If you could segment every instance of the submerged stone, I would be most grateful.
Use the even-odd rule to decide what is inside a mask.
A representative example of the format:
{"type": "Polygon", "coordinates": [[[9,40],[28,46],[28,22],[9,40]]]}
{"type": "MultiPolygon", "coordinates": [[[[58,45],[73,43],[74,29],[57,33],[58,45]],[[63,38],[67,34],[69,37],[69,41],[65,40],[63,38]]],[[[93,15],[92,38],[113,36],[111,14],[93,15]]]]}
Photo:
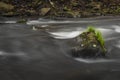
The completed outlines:
{"type": "Polygon", "coordinates": [[[88,30],[82,33],[78,36],[75,38],[75,42],[77,43],[75,47],[73,47],[72,51],[72,55],[76,57],[82,56],[83,57],[90,57],[93,56],[91,57],[95,56],[97,57],[98,56],[105,56],[107,51],[106,50],[104,42],[104,38],[103,40],[101,33],[99,31],[95,30],[95,28],[90,27],[87,29],[88,30]]]}

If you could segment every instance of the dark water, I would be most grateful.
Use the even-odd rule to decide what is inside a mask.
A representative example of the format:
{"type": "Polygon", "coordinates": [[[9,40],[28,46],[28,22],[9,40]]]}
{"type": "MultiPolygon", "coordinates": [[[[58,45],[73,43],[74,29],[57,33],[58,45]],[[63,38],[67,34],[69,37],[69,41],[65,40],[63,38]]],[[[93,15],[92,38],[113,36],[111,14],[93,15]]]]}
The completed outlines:
{"type": "Polygon", "coordinates": [[[0,18],[0,71],[0,80],[120,80],[120,27],[120,17],[99,17],[99,18],[77,19],[66,19],[58,20],[58,19],[55,21],[47,19],[41,19],[33,21],[33,20],[26,23],[28,24],[22,24],[14,23],[17,19],[0,18]],[[70,49],[74,43],[72,39],[85,30],[88,25],[92,25],[102,32],[106,42],[106,46],[108,50],[107,58],[90,59],[76,58],[70,56],[69,53],[70,49]],[[36,25],[40,27],[43,27],[39,30],[34,30],[32,29],[32,25],[36,25]]]}

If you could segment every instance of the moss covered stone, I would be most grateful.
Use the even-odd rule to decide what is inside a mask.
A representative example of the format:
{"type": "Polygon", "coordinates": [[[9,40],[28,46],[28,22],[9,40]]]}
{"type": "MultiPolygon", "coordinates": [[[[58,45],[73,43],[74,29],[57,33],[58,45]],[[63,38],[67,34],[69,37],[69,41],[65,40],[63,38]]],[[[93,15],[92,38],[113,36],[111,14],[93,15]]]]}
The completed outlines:
{"type": "Polygon", "coordinates": [[[105,54],[107,51],[105,47],[105,43],[103,38],[101,32],[97,30],[93,27],[88,27],[87,30],[82,33],[77,37],[76,36],[75,40],[77,44],[73,49],[73,50],[75,54],[75,55],[79,56],[77,55],[82,55],[87,56],[91,55],[94,56],[92,55],[97,56],[103,56],[104,55],[105,57],[105,54]]]}

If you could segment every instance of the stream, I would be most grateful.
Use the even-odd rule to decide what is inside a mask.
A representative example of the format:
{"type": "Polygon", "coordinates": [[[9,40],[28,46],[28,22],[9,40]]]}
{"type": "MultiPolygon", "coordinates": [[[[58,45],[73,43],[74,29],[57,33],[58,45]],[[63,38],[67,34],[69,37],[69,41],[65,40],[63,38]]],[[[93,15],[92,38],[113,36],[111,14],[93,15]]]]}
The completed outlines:
{"type": "Polygon", "coordinates": [[[37,19],[31,18],[26,23],[15,23],[17,22],[17,18],[8,18],[0,17],[0,80],[120,80],[120,17],[118,16],[101,16],[103,17],[87,18],[79,18],[73,19],[65,18],[47,19],[41,18],[37,19]],[[106,46],[108,50],[107,57],[108,58],[89,58],[91,59],[77,58],[73,57],[68,53],[70,53],[70,49],[74,46],[74,41],[72,40],[85,30],[88,26],[93,26],[100,31],[101,31],[105,40],[106,46]],[[36,26],[40,29],[35,29],[34,26],[36,26]]]}

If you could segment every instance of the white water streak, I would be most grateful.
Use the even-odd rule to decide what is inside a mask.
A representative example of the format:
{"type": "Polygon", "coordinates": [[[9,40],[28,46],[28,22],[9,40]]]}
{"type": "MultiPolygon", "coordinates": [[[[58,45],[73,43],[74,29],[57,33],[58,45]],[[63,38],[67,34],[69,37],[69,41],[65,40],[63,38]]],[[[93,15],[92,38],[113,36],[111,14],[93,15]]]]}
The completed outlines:
{"type": "Polygon", "coordinates": [[[0,55],[7,56],[26,56],[25,53],[21,52],[13,53],[9,53],[2,51],[0,51],[0,55]]]}
{"type": "Polygon", "coordinates": [[[112,60],[104,59],[84,59],[80,58],[76,58],[74,59],[80,62],[89,63],[103,63],[112,62],[116,62],[116,60],[110,59],[112,60]]]}
{"type": "Polygon", "coordinates": [[[44,21],[32,20],[33,21],[28,21],[27,23],[28,25],[32,25],[45,24],[63,24],[76,23],[92,23],[97,21],[51,21],[53,20],[49,21],[44,21]]]}
{"type": "MultiPolygon", "coordinates": [[[[75,30],[70,30],[69,32],[67,31],[52,32],[49,32],[52,36],[53,37],[57,39],[67,39],[74,38],[81,34],[85,29],[83,28],[79,28],[75,30]]],[[[103,37],[105,37],[114,33],[115,31],[111,29],[99,28],[96,29],[100,31],[101,31],[103,35],[103,37]]]]}
{"type": "Polygon", "coordinates": [[[13,23],[17,23],[17,21],[3,21],[5,22],[0,22],[1,23],[11,24],[11,23],[15,24],[13,23]]]}
{"type": "Polygon", "coordinates": [[[59,39],[68,39],[76,37],[81,33],[83,32],[80,31],[73,31],[69,32],[50,32],[50,33],[54,38],[59,39]]]}
{"type": "Polygon", "coordinates": [[[112,28],[114,28],[115,31],[119,33],[120,33],[120,26],[116,25],[113,25],[112,28]]]}
{"type": "Polygon", "coordinates": [[[73,21],[70,21],[70,20],[65,20],[66,21],[44,20],[44,21],[42,21],[44,19],[32,20],[27,22],[28,25],[38,25],[38,24],[71,24],[71,23],[73,24],[73,23],[95,23],[100,21],[100,22],[105,22],[105,21],[114,21],[114,20],[120,20],[120,19],[105,19],[105,20],[94,20],[94,19],[93,20],[90,20],[88,19],[88,20],[80,20],[80,21],[74,21],[74,20],[73,21]],[[88,21],[89,20],[89,21],[88,21]]]}

